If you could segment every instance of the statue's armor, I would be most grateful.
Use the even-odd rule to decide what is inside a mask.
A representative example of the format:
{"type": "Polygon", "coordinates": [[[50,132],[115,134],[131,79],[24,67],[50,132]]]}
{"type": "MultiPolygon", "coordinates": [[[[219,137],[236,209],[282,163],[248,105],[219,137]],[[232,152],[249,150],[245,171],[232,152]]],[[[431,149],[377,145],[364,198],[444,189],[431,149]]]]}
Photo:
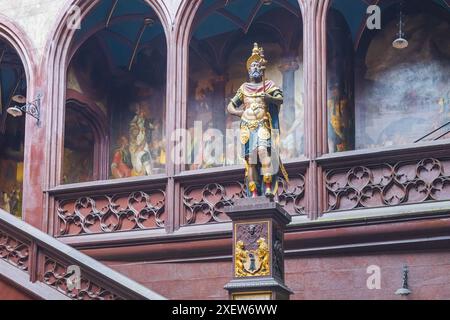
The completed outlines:
{"type": "Polygon", "coordinates": [[[251,133],[253,132],[257,135],[259,139],[265,140],[269,140],[271,137],[270,129],[271,131],[270,122],[267,106],[263,99],[262,95],[251,95],[247,96],[244,92],[243,97],[244,95],[244,112],[241,119],[241,143],[245,144],[249,141],[251,133]]]}
{"type": "Polygon", "coordinates": [[[247,83],[243,84],[239,89],[236,95],[232,100],[233,104],[237,107],[243,105],[244,112],[241,118],[240,133],[240,139],[242,144],[245,145],[245,154],[248,154],[258,147],[262,147],[271,148],[271,132],[272,128],[271,124],[272,120],[269,113],[267,104],[264,100],[264,93],[276,96],[276,95],[283,96],[281,91],[272,81],[268,80],[264,84],[260,83],[259,84],[247,83]]]}

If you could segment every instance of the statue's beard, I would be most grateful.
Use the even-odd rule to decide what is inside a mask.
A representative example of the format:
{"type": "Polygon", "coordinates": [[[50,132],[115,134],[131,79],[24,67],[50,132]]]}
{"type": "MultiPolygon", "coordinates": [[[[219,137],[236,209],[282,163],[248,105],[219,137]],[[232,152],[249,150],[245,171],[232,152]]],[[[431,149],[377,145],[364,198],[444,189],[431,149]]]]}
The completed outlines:
{"type": "Polygon", "coordinates": [[[263,74],[261,71],[258,70],[254,70],[249,72],[249,75],[251,79],[261,79],[263,74]]]}

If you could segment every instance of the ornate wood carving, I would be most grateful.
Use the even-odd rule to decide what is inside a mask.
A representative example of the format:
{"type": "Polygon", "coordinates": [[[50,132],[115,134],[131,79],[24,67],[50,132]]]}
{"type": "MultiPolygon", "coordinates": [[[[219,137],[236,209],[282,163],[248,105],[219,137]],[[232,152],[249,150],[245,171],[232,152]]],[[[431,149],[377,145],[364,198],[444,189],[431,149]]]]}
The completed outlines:
{"type": "Polygon", "coordinates": [[[205,224],[211,222],[220,222],[231,221],[222,209],[226,206],[229,206],[233,204],[233,200],[237,198],[243,198],[245,195],[245,187],[243,183],[239,182],[233,182],[225,184],[211,183],[202,187],[196,186],[189,187],[184,190],[183,199],[185,210],[185,224],[205,224]]]}
{"type": "Polygon", "coordinates": [[[429,158],[418,161],[401,162],[394,164],[383,163],[385,164],[366,166],[358,166],[348,169],[331,170],[326,172],[326,185],[328,196],[328,211],[345,210],[359,208],[390,206],[408,203],[418,203],[428,201],[446,200],[450,199],[450,159],[441,160],[429,158]]]}
{"type": "Polygon", "coordinates": [[[24,271],[28,271],[29,265],[29,246],[16,238],[0,230],[0,259],[1,259],[24,271]]]}
{"type": "Polygon", "coordinates": [[[149,192],[138,191],[130,193],[111,196],[107,195],[86,197],[81,197],[75,200],[62,200],[58,201],[57,210],[59,221],[59,227],[58,235],[62,236],[87,234],[92,233],[106,233],[139,229],[164,228],[165,206],[165,192],[162,190],[153,190],[149,192]]]}
{"type": "MultiPolygon", "coordinates": [[[[185,224],[204,224],[218,222],[225,222],[230,220],[224,212],[224,208],[233,204],[235,199],[246,197],[247,192],[244,183],[236,181],[222,184],[216,183],[212,183],[201,186],[190,186],[184,189],[183,200],[185,211],[185,224]]],[[[292,215],[301,215],[305,214],[304,203],[305,197],[305,180],[304,175],[300,174],[296,176],[292,176],[289,183],[279,177],[279,185],[277,193],[278,202],[292,215]]]]}
{"type": "Polygon", "coordinates": [[[305,215],[305,178],[303,174],[299,174],[290,176],[290,183],[286,182],[284,179],[280,178],[279,181],[278,198],[278,202],[283,206],[286,211],[292,215],[305,215]]]}
{"type": "Polygon", "coordinates": [[[105,288],[94,281],[91,280],[84,276],[82,270],[79,279],[79,284],[78,289],[75,281],[77,281],[76,277],[70,288],[68,284],[68,280],[75,276],[73,273],[68,271],[68,267],[47,256],[45,258],[43,275],[41,281],[46,284],[72,299],[77,300],[123,300],[123,299],[105,288]]]}
{"type": "Polygon", "coordinates": [[[284,262],[283,253],[284,255],[283,248],[283,232],[278,228],[274,228],[273,231],[272,249],[273,253],[272,261],[273,271],[273,275],[274,277],[278,277],[283,280],[284,280],[284,262]]]}

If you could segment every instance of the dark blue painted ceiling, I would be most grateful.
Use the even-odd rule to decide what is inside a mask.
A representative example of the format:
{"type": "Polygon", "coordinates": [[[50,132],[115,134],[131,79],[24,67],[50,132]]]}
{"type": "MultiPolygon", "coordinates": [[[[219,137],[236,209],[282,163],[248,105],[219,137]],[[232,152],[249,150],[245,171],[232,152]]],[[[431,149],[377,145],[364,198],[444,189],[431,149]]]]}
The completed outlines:
{"type": "MultiPolygon", "coordinates": [[[[0,78],[2,98],[2,103],[3,109],[6,109],[10,98],[13,94],[13,90],[15,89],[18,79],[19,73],[15,69],[10,66],[6,66],[2,65],[0,71],[0,78]]],[[[21,92],[21,94],[26,94],[26,92],[21,92]]]]}
{"type": "Polygon", "coordinates": [[[9,45],[8,45],[3,41],[0,42],[0,55],[1,59],[0,70],[0,79],[1,103],[0,114],[5,111],[12,96],[17,94],[26,95],[26,80],[22,62],[16,51],[9,45]]]}
{"type": "MultiPolygon", "coordinates": [[[[355,40],[362,25],[367,17],[366,11],[369,5],[373,3],[378,2],[382,11],[393,5],[397,5],[401,0],[374,1],[375,0],[334,0],[331,6],[342,14],[346,20],[349,26],[354,40],[355,40]]],[[[450,11],[450,0],[432,0],[437,4],[450,11]]]]}
{"type": "Polygon", "coordinates": [[[144,22],[144,18],[149,17],[155,21],[154,25],[145,29],[139,47],[141,48],[147,45],[156,38],[165,34],[162,26],[153,9],[143,0],[118,0],[112,14],[109,26],[105,27],[116,0],[103,0],[82,20],[81,29],[76,32],[74,43],[76,44],[85,41],[94,34],[97,35],[99,40],[102,41],[116,66],[123,67],[128,65],[138,38],[140,32],[144,22]]]}
{"type": "Polygon", "coordinates": [[[284,8],[289,10],[296,15],[301,16],[298,0],[273,0],[272,5],[262,5],[262,0],[204,0],[197,13],[196,19],[199,21],[193,34],[196,39],[202,40],[225,33],[241,29],[245,30],[251,23],[259,17],[277,8],[284,8]]]}

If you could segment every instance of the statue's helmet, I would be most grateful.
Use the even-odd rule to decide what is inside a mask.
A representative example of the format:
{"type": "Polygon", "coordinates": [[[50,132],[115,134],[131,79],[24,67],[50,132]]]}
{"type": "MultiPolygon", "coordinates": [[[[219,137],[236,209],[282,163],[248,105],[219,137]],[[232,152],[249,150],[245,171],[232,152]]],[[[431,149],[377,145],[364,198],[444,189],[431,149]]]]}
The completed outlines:
{"type": "Polygon", "coordinates": [[[247,66],[247,71],[249,71],[251,67],[254,62],[259,62],[260,65],[263,70],[264,70],[267,63],[264,56],[264,49],[261,47],[259,47],[258,43],[254,43],[254,48],[253,46],[252,54],[247,61],[246,68],[247,66]]]}

